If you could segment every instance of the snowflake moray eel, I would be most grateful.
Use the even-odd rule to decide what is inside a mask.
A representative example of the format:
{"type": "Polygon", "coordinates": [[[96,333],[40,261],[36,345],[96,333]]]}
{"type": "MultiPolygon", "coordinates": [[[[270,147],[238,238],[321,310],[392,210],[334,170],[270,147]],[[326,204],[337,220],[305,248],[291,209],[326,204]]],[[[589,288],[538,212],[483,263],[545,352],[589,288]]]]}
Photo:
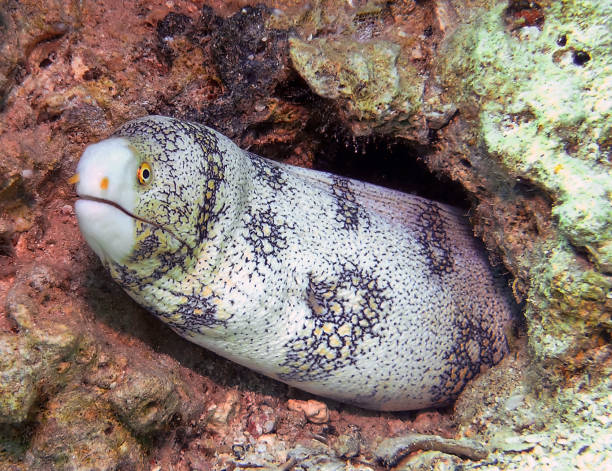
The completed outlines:
{"type": "Polygon", "coordinates": [[[445,404],[456,397],[469,379],[500,360],[508,349],[505,332],[513,317],[514,305],[507,295],[504,282],[493,274],[481,244],[473,236],[469,224],[457,209],[429,200],[331,174],[277,163],[240,149],[230,139],[203,125],[153,115],[126,123],[109,138],[86,148],[72,182],[77,184],[76,212],[81,233],[117,283],[136,301],[185,338],[245,366],[297,388],[365,408],[384,410],[407,410],[445,404]]]}

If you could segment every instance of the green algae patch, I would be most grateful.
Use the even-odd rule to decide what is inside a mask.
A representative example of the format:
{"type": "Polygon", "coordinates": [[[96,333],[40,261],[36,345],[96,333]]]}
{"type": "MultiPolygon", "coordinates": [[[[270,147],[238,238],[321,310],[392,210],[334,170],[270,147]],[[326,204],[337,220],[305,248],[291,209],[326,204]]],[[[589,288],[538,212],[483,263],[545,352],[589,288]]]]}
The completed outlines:
{"type": "Polygon", "coordinates": [[[540,26],[517,27],[508,22],[506,4],[501,4],[486,12],[481,12],[456,30],[443,46],[436,70],[438,80],[447,93],[447,97],[480,132],[480,143],[490,156],[502,164],[511,178],[517,178],[546,194],[552,203],[553,233],[518,263],[529,266],[530,284],[526,314],[529,322],[530,344],[539,359],[554,358],[572,362],[568,356],[581,348],[592,348],[599,331],[610,331],[612,252],[612,164],[610,160],[610,143],[612,116],[612,30],[612,4],[595,0],[547,2],[541,11],[543,20],[540,26]]]}
{"type": "Polygon", "coordinates": [[[567,368],[580,367],[579,349],[597,349],[605,340],[604,331],[612,331],[612,324],[609,314],[611,308],[609,295],[612,290],[612,280],[577,260],[566,241],[544,243],[538,247],[539,262],[534,265],[532,272],[539,274],[533,277],[528,297],[529,301],[526,311],[527,318],[531,320],[528,326],[529,340],[536,359],[545,362],[548,358],[563,359],[567,368]]]}
{"type": "Polygon", "coordinates": [[[392,42],[381,40],[374,40],[363,42],[345,38],[330,40],[323,38],[307,42],[293,37],[289,42],[291,59],[294,67],[315,93],[322,97],[336,101],[344,118],[350,125],[352,133],[357,136],[369,135],[373,132],[390,133],[403,137],[413,137],[419,134],[423,128],[423,118],[420,114],[424,84],[424,79],[405,57],[400,46],[392,42]]]}
{"type": "Polygon", "coordinates": [[[117,382],[114,387],[110,387],[105,397],[108,401],[112,409],[124,425],[141,437],[169,429],[172,422],[193,420],[201,415],[205,405],[189,399],[196,396],[196,391],[188,384],[180,378],[176,371],[163,362],[132,361],[124,368],[125,380],[117,382]]]}
{"type": "Polygon", "coordinates": [[[2,335],[0,339],[0,369],[2,373],[0,377],[0,422],[5,423],[20,423],[25,421],[37,396],[35,385],[35,377],[37,373],[37,368],[23,365],[28,362],[28,356],[29,350],[24,348],[21,341],[16,336],[2,335]]]}
{"type": "Polygon", "coordinates": [[[81,391],[66,390],[53,398],[49,403],[43,415],[32,444],[30,463],[35,469],[76,469],[77,462],[79,469],[117,469],[119,462],[126,469],[140,469],[144,464],[144,452],[140,445],[124,426],[117,420],[106,403],[98,399],[96,394],[88,394],[81,391]]]}
{"type": "Polygon", "coordinates": [[[68,327],[59,323],[47,326],[44,331],[33,324],[31,311],[22,304],[12,306],[14,315],[21,329],[25,330],[25,335],[0,334],[0,423],[13,424],[20,424],[31,418],[32,409],[40,394],[44,389],[48,391],[67,381],[70,373],[65,365],[69,365],[79,346],[79,336],[72,333],[68,327]]]}
{"type": "Polygon", "coordinates": [[[510,33],[504,24],[504,5],[478,17],[477,21],[461,28],[448,45],[441,65],[440,76],[458,101],[477,101],[479,109],[478,117],[483,138],[489,152],[500,159],[512,174],[529,180],[554,198],[553,216],[558,220],[558,227],[574,245],[588,250],[594,262],[605,272],[612,272],[612,166],[609,159],[612,109],[612,59],[609,52],[612,48],[612,36],[609,23],[612,19],[612,6],[606,2],[553,2],[546,12],[546,20],[541,31],[534,26],[510,33]],[[580,66],[579,52],[587,54],[590,59],[580,66]],[[459,48],[468,54],[454,54],[459,48]]]}

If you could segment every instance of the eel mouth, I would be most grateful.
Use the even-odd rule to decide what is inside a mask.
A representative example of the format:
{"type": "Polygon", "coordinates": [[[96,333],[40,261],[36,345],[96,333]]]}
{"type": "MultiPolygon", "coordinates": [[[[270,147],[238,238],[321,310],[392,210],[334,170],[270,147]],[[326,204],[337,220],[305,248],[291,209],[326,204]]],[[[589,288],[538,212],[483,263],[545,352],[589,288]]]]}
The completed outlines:
{"type": "Polygon", "coordinates": [[[91,201],[108,205],[113,207],[119,210],[128,216],[166,232],[188,249],[193,250],[191,246],[181,238],[176,235],[173,231],[167,228],[162,225],[155,222],[141,217],[127,210],[117,203],[111,200],[106,199],[98,197],[86,195],[78,195],[78,199],[83,200],[91,201]]]}

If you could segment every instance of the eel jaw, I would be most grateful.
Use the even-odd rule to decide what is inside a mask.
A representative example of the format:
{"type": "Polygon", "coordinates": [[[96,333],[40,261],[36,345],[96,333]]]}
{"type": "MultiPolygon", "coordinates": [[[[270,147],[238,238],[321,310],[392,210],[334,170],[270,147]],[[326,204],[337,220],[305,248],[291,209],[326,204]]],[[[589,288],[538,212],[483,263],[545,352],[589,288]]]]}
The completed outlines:
{"type": "Polygon", "coordinates": [[[109,259],[119,262],[132,253],[136,242],[135,231],[135,221],[138,220],[166,232],[184,246],[192,250],[191,246],[171,230],[155,222],[141,217],[129,211],[116,202],[105,198],[87,195],[79,195],[75,205],[75,210],[81,231],[96,254],[104,261],[109,259]]]}
{"type": "Polygon", "coordinates": [[[89,245],[105,264],[111,261],[122,263],[132,252],[136,243],[136,235],[135,220],[132,215],[115,202],[101,198],[88,196],[80,196],[74,206],[80,230],[89,245]]]}

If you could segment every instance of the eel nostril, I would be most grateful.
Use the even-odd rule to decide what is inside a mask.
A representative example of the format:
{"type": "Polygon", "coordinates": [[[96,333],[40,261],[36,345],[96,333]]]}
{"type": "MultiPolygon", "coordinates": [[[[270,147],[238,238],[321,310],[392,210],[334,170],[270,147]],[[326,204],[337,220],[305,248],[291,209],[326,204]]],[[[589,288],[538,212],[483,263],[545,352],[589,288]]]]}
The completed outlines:
{"type": "Polygon", "coordinates": [[[109,181],[108,177],[103,177],[100,182],[100,187],[103,191],[104,190],[108,189],[109,181]]]}

